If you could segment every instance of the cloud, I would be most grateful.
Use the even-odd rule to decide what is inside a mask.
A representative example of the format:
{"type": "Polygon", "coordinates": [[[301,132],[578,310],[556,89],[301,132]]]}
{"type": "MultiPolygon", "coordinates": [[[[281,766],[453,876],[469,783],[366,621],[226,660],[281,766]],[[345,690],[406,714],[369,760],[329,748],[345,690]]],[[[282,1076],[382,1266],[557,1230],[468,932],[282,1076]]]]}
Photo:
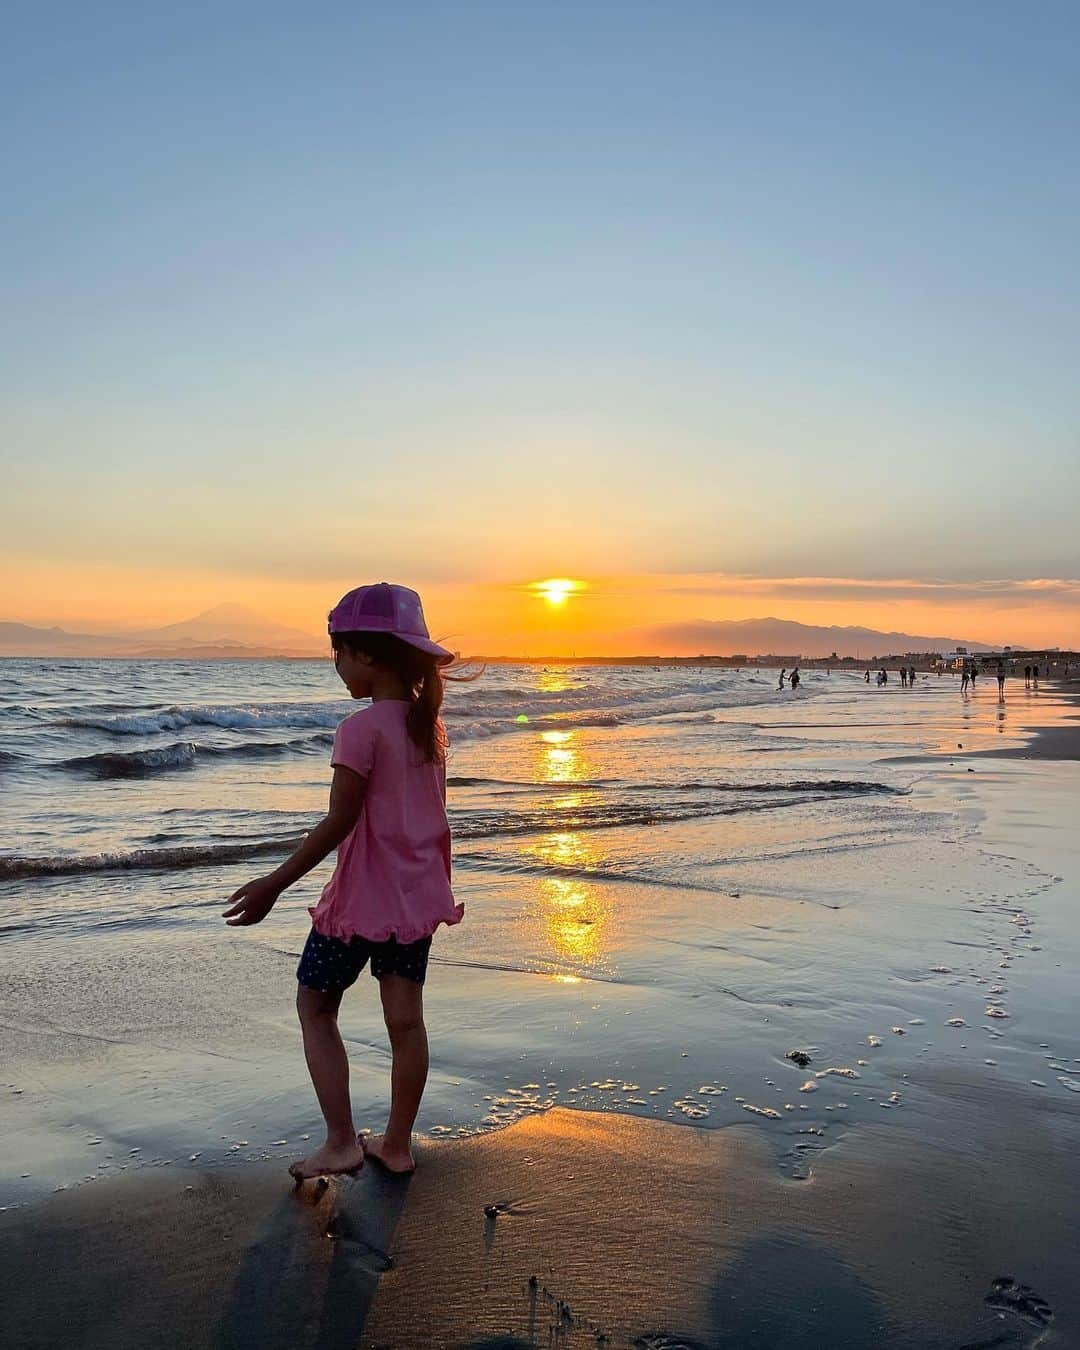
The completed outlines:
{"type": "Polygon", "coordinates": [[[726,597],[744,595],[816,601],[864,600],[874,602],[900,601],[948,607],[987,603],[997,609],[1024,608],[1035,605],[1080,603],[1080,580],[1065,578],[1003,579],[972,582],[957,582],[945,580],[875,579],[820,577],[792,578],[730,575],[699,585],[669,587],[670,592],[685,595],[726,597]]]}

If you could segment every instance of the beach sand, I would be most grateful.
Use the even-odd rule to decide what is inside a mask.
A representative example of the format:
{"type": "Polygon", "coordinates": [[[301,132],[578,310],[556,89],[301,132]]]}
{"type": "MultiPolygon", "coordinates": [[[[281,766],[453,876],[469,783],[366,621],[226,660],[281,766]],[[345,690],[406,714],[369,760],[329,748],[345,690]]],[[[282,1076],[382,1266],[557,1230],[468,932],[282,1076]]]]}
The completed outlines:
{"type": "MultiPolygon", "coordinates": [[[[152,937],[99,935],[92,946],[26,945],[3,993],[0,1144],[7,1162],[0,1222],[0,1343],[17,1347],[449,1347],[600,1346],[655,1350],[756,1346],[959,1350],[1080,1344],[1080,1287],[1075,1279],[1080,1134],[1078,765],[1074,706],[1048,693],[1029,710],[1013,699],[1006,725],[989,698],[969,707],[946,697],[873,705],[872,753],[918,766],[910,797],[889,813],[891,835],[841,836],[837,849],[788,857],[807,823],[828,843],[831,815],[748,817],[723,827],[733,865],[709,861],[698,843],[709,822],[683,823],[663,838],[665,852],[687,845],[684,891],[618,884],[619,922],[611,921],[612,978],[565,983],[534,970],[473,967],[467,945],[432,983],[429,1015],[438,1049],[422,1127],[473,1106],[510,1125],[460,1139],[422,1138],[417,1175],[393,1180],[370,1164],[358,1178],[293,1189],[284,1169],[317,1128],[287,997],[293,955],[273,936],[248,944],[161,927],[152,937]],[[711,1111],[708,1126],[676,1122],[662,1084],[711,1111]],[[798,1085],[826,1067],[848,1065],[860,1078],[827,1077],[806,1097],[798,1085]],[[495,1086],[534,1077],[543,1088],[521,1119],[522,1088],[495,1086]],[[792,1044],[814,1055],[806,1072],[783,1059],[792,1044]],[[578,1087],[583,1072],[628,1077],[578,1087]],[[1006,1001],[1007,1020],[982,1015],[1006,1001]]],[[[794,764],[820,760],[854,714],[809,702],[754,714],[794,764]]],[[[360,1120],[373,1122],[385,1089],[386,1061],[370,999],[354,1000],[346,1022],[360,1120]]],[[[466,863],[475,926],[521,898],[466,863]]]]}
{"type": "Polygon", "coordinates": [[[970,1083],[937,1084],[943,1113],[967,1116],[970,1127],[957,1149],[926,1141],[902,1129],[867,1127],[820,1158],[807,1181],[782,1178],[752,1126],[717,1131],[557,1109],[483,1138],[426,1145],[412,1180],[389,1179],[370,1163],[360,1177],[293,1189],[273,1167],[123,1178],[43,1202],[7,1235],[3,1247],[5,1344],[23,1347],[368,1347],[383,1350],[539,1346],[674,1349],[678,1347],[1010,1347],[1076,1343],[1060,1330],[1078,1327],[1072,1163],[1063,1135],[1080,1127],[1080,1109],[1049,1118],[1022,1096],[1001,1100],[992,1116],[968,1112],[970,1083]]]}

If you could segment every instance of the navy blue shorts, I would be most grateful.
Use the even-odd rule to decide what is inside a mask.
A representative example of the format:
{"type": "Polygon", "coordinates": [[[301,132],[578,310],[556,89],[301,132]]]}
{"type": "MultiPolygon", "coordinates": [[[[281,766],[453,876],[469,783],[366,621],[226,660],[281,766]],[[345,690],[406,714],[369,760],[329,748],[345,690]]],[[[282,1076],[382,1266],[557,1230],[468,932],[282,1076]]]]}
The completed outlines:
{"type": "Polygon", "coordinates": [[[313,928],[306,942],[297,971],[297,980],[305,987],[321,992],[334,992],[346,989],[354,983],[370,959],[370,974],[378,979],[388,975],[399,975],[424,985],[431,942],[431,936],[408,944],[399,944],[394,938],[379,943],[359,937],[347,941],[322,935],[313,928]]]}

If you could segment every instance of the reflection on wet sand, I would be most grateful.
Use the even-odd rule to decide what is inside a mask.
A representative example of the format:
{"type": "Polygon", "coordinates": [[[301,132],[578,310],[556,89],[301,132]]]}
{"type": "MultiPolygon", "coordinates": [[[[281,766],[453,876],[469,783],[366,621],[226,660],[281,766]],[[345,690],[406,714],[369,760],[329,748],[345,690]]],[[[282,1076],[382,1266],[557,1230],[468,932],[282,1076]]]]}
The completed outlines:
{"type": "MultiPolygon", "coordinates": [[[[532,924],[539,922],[542,935],[541,947],[549,950],[559,975],[566,976],[566,966],[585,975],[607,969],[610,928],[614,915],[614,907],[605,889],[580,876],[553,875],[538,877],[536,891],[526,912],[526,919],[532,924]]],[[[562,871],[583,871],[596,867],[600,854],[585,834],[570,832],[558,832],[544,837],[522,851],[529,859],[562,871]]]]}
{"type": "MultiPolygon", "coordinates": [[[[542,933],[542,947],[550,951],[555,981],[576,983],[582,975],[607,968],[607,940],[615,907],[600,889],[581,876],[552,875],[538,878],[535,894],[523,917],[530,926],[538,923],[542,933]]],[[[535,781],[570,785],[587,779],[590,771],[580,748],[576,731],[551,730],[542,732],[536,743],[535,781]]],[[[523,856],[562,872],[581,872],[595,868],[600,856],[597,847],[582,833],[559,831],[544,836],[522,848],[523,856]]],[[[585,806],[594,793],[579,791],[554,796],[544,805],[553,812],[585,806]]]]}

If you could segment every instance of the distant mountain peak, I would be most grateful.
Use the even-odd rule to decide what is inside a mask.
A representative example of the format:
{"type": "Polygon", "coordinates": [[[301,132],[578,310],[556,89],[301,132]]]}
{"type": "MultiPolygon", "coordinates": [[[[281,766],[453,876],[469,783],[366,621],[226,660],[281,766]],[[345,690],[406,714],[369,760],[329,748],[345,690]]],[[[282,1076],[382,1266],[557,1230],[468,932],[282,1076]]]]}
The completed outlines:
{"type": "Polygon", "coordinates": [[[211,619],[224,621],[231,620],[269,622],[248,606],[240,602],[222,602],[199,613],[187,622],[193,622],[211,619]]]}
{"type": "Polygon", "coordinates": [[[792,620],[767,617],[739,620],[696,619],[634,630],[633,638],[646,644],[645,649],[664,655],[708,654],[725,656],[743,653],[750,656],[774,654],[810,658],[830,655],[867,657],[905,654],[909,652],[950,652],[963,645],[973,652],[993,650],[988,644],[953,637],[916,635],[895,631],[885,631],[854,625],[811,625],[792,620]]]}

